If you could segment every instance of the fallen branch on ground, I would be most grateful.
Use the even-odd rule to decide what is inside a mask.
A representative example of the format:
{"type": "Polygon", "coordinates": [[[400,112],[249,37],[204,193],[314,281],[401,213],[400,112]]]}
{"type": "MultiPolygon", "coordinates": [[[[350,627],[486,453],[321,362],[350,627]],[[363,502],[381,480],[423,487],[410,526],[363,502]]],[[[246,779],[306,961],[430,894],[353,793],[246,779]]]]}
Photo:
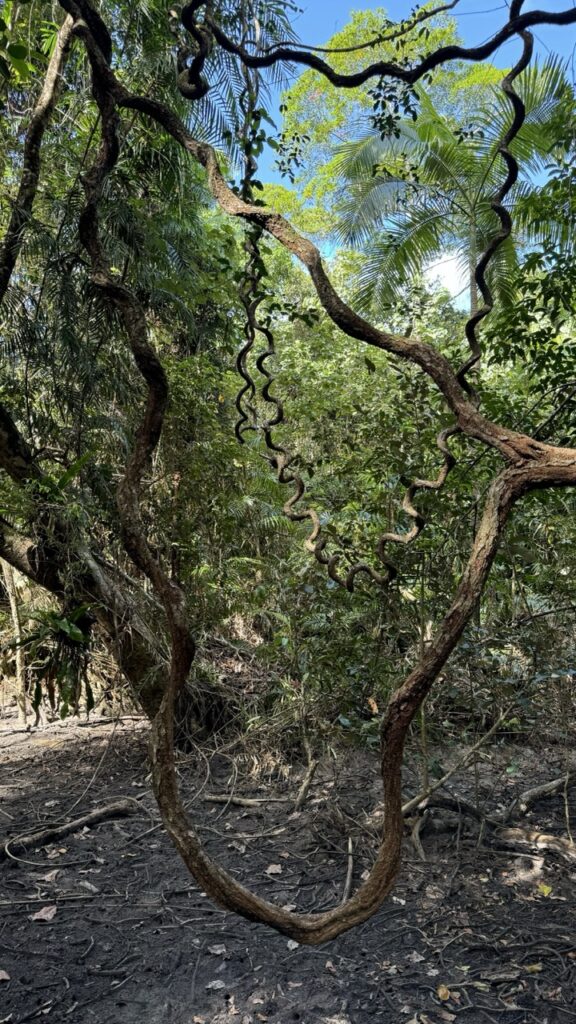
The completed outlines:
{"type": "Polygon", "coordinates": [[[519,828],[497,829],[495,837],[499,842],[503,842],[507,846],[527,846],[538,851],[547,850],[553,852],[570,863],[576,862],[576,844],[567,839],[533,830],[527,830],[519,828]]]}
{"type": "Polygon", "coordinates": [[[518,795],[511,803],[502,816],[502,823],[509,821],[516,812],[525,813],[540,799],[557,794],[562,790],[568,789],[576,783],[576,769],[568,772],[562,777],[529,789],[518,795]]]}
{"type": "Polygon", "coordinates": [[[111,802],[65,824],[44,829],[28,835],[15,836],[6,840],[0,847],[0,859],[4,859],[12,854],[18,854],[47,845],[83,828],[88,828],[107,820],[124,817],[134,812],[138,805],[134,798],[126,798],[111,802]]]}
{"type": "Polygon", "coordinates": [[[207,793],[202,796],[203,801],[208,802],[247,807],[255,807],[269,803],[290,803],[291,799],[287,797],[280,797],[270,796],[259,798],[236,796],[229,794],[211,794],[207,793]]]}

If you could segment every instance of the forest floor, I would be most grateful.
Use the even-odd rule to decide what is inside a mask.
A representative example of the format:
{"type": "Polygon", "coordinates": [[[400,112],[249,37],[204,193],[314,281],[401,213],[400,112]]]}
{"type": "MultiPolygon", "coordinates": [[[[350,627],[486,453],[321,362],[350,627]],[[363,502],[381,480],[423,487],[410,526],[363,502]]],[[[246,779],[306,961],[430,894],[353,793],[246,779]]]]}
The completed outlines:
{"type": "MultiPolygon", "coordinates": [[[[216,908],[198,889],[161,828],[147,777],[146,724],[138,719],[90,724],[67,720],[24,734],[13,717],[0,720],[0,841],[74,819],[110,801],[130,796],[134,814],[77,830],[65,838],[0,861],[0,1024],[46,1021],[50,1024],[215,1024],[438,1024],[442,1022],[566,1024],[576,1019],[576,867],[546,851],[527,855],[496,846],[487,834],[479,836],[478,823],[442,813],[446,830],[420,834],[426,861],[417,854],[407,829],[404,866],[394,893],[374,919],[322,948],[308,948],[216,908]]],[[[376,756],[348,750],[340,763],[329,758],[318,772],[303,810],[292,810],[303,768],[267,783],[253,774],[231,778],[231,761],[219,753],[208,759],[182,756],[179,765],[183,789],[204,839],[223,864],[260,894],[305,910],[324,909],[341,900],[348,866],[348,838],[352,837],[354,886],[369,866],[377,843],[374,810],[380,799],[376,756]],[[206,797],[227,792],[261,799],[267,791],[285,800],[248,806],[214,802],[206,797]]],[[[566,772],[568,751],[497,743],[481,760],[475,790],[471,770],[451,779],[450,788],[493,808],[497,800],[566,772]]],[[[576,808],[563,793],[535,804],[523,824],[565,837],[576,808]]]]}

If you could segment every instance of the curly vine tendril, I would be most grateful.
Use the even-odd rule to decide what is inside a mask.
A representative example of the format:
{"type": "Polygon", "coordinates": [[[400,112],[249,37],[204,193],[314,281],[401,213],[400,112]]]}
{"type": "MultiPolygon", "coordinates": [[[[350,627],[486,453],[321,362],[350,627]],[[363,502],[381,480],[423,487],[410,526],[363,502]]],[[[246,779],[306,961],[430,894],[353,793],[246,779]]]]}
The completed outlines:
{"type": "Polygon", "coordinates": [[[239,351],[236,360],[236,368],[244,383],[236,396],[235,403],[239,416],[235,426],[235,434],[240,443],[244,442],[243,436],[246,432],[258,430],[256,409],[253,404],[256,394],[256,386],[249,370],[247,360],[254,346],[256,335],[256,310],[260,300],[252,295],[257,289],[259,283],[256,234],[261,235],[261,229],[247,233],[245,248],[247,255],[247,262],[241,290],[241,298],[246,314],[244,327],[245,343],[239,351]]]}
{"type": "MultiPolygon", "coordinates": [[[[257,326],[256,315],[257,308],[261,300],[259,289],[261,278],[261,260],[258,245],[263,230],[257,226],[249,226],[246,231],[244,246],[247,259],[241,289],[241,299],[246,313],[244,329],[245,343],[237,354],[236,368],[244,383],[236,396],[235,403],[239,416],[235,426],[235,433],[238,440],[243,443],[245,433],[258,430],[256,409],[253,404],[256,397],[256,387],[248,366],[248,358],[254,346],[257,326]]],[[[252,198],[252,183],[257,170],[257,164],[251,152],[250,135],[252,115],[257,103],[259,86],[257,73],[247,68],[243,68],[245,86],[239,98],[239,105],[244,117],[241,133],[244,152],[244,172],[240,190],[243,199],[247,200],[252,198]]]]}
{"type": "MultiPolygon", "coordinates": [[[[492,238],[477,264],[475,272],[475,280],[483,299],[484,305],[470,317],[465,328],[466,337],[470,345],[471,355],[458,372],[458,381],[470,392],[471,388],[465,377],[481,357],[481,349],[476,330],[478,325],[493,309],[493,296],[485,277],[486,270],[497,250],[510,235],[512,228],[512,219],[510,213],[502,203],[517,181],[519,170],[517,161],[510,151],[509,146],[518,134],[525,120],[525,105],[514,89],[512,83],[529,64],[533,50],[533,37],[530,32],[524,31],[519,34],[523,41],[523,51],[518,61],[501,82],[501,87],[513,107],[513,119],[507,131],[499,143],[498,152],[505,162],[508,172],[506,178],[495,194],[490,206],[500,220],[501,228],[492,238]]],[[[510,19],[513,15],[513,6],[519,14],[521,1],[511,6],[510,19]]]]}
{"type": "MultiPolygon", "coordinates": [[[[426,518],[413,502],[418,491],[441,491],[456,462],[447,440],[461,432],[457,424],[443,430],[437,435],[436,444],[443,456],[443,463],[435,479],[414,479],[405,493],[401,509],[413,520],[413,527],[405,532],[388,532],[381,535],[376,547],[377,556],[386,569],[382,574],[364,561],[355,562],[344,575],[339,574],[337,567],[343,555],[325,553],[327,538],[323,537],[319,516],[313,508],[295,510],[307,491],[303,479],[293,468],[294,457],[289,454],[286,448],[274,440],[273,429],[284,422],[283,402],[270,391],[275,379],[265,364],[275,353],[274,336],[269,326],[258,319],[258,308],[264,297],[260,288],[262,272],[258,243],[261,232],[258,228],[249,238],[246,248],[249,257],[245,277],[243,301],[246,309],[246,343],[237,356],[237,368],[245,383],[237,395],[236,406],[240,415],[236,428],[236,436],[243,444],[245,431],[258,429],[256,410],[251,403],[256,398],[256,386],[247,366],[247,359],[254,346],[257,332],[267,341],[267,347],[257,358],[256,365],[265,382],[260,391],[262,400],[275,408],[274,414],[260,425],[268,449],[272,454],[269,460],[281,484],[293,484],[293,492],[282,508],[284,513],[293,522],[310,521],[312,528],[304,544],[319,563],[327,567],[329,577],[339,585],[353,592],[356,577],[363,573],[380,586],[391,582],[397,574],[396,566],[386,557],[386,544],[408,545],[416,541],[426,524],[426,518]]],[[[533,48],[533,36],[523,30],[520,34],[524,44],[522,56],[502,81],[501,87],[513,106],[513,121],[499,143],[498,152],[505,161],[508,174],[491,201],[491,207],[498,216],[501,224],[500,230],[493,236],[476,266],[475,279],[484,303],[467,321],[465,332],[472,353],[458,372],[458,381],[471,394],[473,389],[465,377],[481,358],[481,350],[476,331],[478,325],[493,309],[493,297],[485,277],[486,269],[498,249],[511,233],[513,219],[503,203],[518,178],[518,164],[508,148],[524,124],[525,106],[511,84],[530,62],[533,48]]],[[[253,166],[248,158],[242,192],[246,198],[250,195],[253,166]]],[[[519,15],[523,0],[514,0],[510,9],[510,19],[519,15]]]]}
{"type": "Polygon", "coordinates": [[[276,411],[273,416],[261,425],[267,448],[274,453],[270,460],[280,483],[294,485],[293,493],[283,506],[283,513],[294,522],[310,521],[312,528],[305,542],[306,549],[311,552],[319,563],[327,567],[329,577],[339,585],[353,592],[355,577],[361,573],[367,574],[378,585],[386,585],[396,573],[395,566],[383,558],[387,571],[385,575],[378,572],[368,564],[360,561],[349,567],[346,575],[340,575],[336,568],[342,556],[338,553],[329,555],[324,552],[328,540],[322,536],[320,518],[313,508],[297,511],[295,507],[305,495],[305,484],[301,477],[291,468],[293,460],[285,448],[274,440],[272,429],[284,421],[284,413],[282,401],[273,395],[270,390],[273,383],[273,376],[266,366],[266,360],[275,354],[274,337],[270,328],[261,324],[257,329],[266,339],[268,346],[257,359],[257,369],[267,379],[261,390],[264,401],[274,406],[276,411]]]}
{"type": "MultiPolygon", "coordinates": [[[[248,257],[243,284],[242,299],[246,312],[245,333],[246,341],[238,353],[236,364],[238,371],[244,382],[237,395],[235,404],[240,416],[234,429],[240,443],[245,443],[245,433],[251,430],[261,429],[267,448],[272,454],[268,459],[280,483],[293,485],[293,492],[282,508],[284,513],[293,522],[311,521],[311,530],[305,542],[306,547],[321,565],[326,566],[331,579],[348,590],[353,591],[355,577],[361,573],[367,574],[376,584],[385,585],[396,575],[396,568],[381,553],[380,557],[386,568],[386,574],[380,573],[364,562],[355,562],[343,577],[337,571],[337,565],[341,558],[340,554],[327,555],[324,550],[328,541],[322,534],[319,516],[313,507],[297,511],[296,506],[301,502],[306,490],[303,479],[293,468],[293,456],[273,438],[273,429],[284,422],[284,410],[282,401],[270,392],[275,379],[265,363],[275,352],[274,336],[270,326],[258,317],[258,309],[264,297],[261,287],[262,265],[258,249],[260,230],[248,234],[245,247],[248,257]],[[265,381],[260,390],[263,401],[274,408],[274,414],[258,426],[256,409],[252,403],[256,396],[256,386],[247,364],[248,357],[253,350],[257,331],[265,340],[268,346],[256,359],[256,368],[265,381]]],[[[247,191],[247,174],[244,175],[243,192],[247,191]]]]}
{"type": "MultiPolygon", "coordinates": [[[[491,207],[499,217],[501,228],[492,238],[478,261],[475,271],[475,279],[483,300],[483,306],[472,314],[465,325],[465,333],[472,353],[458,372],[458,380],[469,393],[473,393],[473,388],[465,377],[479,361],[482,353],[476,330],[478,325],[493,309],[493,297],[485,277],[486,269],[500,246],[511,235],[512,219],[503,202],[517,180],[519,171],[517,162],[509,150],[510,145],[520,130],[525,120],[525,106],[511,84],[529,64],[533,49],[533,38],[531,33],[524,31],[519,34],[523,41],[523,51],[518,61],[501,82],[501,87],[511,103],[514,115],[511,124],[499,143],[498,152],[505,161],[508,174],[492,198],[491,207]]],[[[393,533],[384,534],[379,543],[378,552],[381,558],[383,545],[389,542],[409,544],[416,540],[426,524],[426,520],[414,504],[414,497],[419,490],[439,491],[443,486],[456,461],[447,444],[448,439],[461,431],[456,425],[441,432],[435,442],[444,456],[444,462],[436,480],[414,480],[407,489],[403,501],[402,509],[414,522],[412,529],[403,534],[393,533]]],[[[510,7],[510,20],[519,14],[523,0],[517,0],[510,7]]]]}

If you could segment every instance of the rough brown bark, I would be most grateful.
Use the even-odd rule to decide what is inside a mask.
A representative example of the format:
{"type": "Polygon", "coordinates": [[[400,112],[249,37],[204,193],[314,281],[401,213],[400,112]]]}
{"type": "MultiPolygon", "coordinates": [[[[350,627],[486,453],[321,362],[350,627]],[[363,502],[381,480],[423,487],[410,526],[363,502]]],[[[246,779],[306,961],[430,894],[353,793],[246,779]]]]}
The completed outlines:
{"type": "Polygon", "coordinates": [[[21,645],[23,635],[19,603],[12,565],[4,559],[0,559],[6,592],[8,596],[15,639],[17,645],[15,651],[15,668],[16,696],[19,712],[19,721],[26,726],[27,714],[26,671],[25,667],[24,652],[21,645]]]}
{"type": "Polygon", "coordinates": [[[26,135],[23,156],[24,168],[8,227],[0,252],[0,303],[4,296],[21,249],[24,232],[31,213],[38,186],[41,166],[41,144],[55,104],[61,75],[72,35],[73,25],[73,18],[67,15],[58,33],[55,45],[48,67],[42,90],[33,110],[26,135]]]}

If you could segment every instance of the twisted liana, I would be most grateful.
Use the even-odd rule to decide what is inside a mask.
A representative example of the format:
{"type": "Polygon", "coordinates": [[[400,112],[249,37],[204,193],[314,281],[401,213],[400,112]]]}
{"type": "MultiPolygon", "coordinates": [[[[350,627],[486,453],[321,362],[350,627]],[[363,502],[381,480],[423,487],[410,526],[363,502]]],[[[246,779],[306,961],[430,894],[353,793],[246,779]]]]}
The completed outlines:
{"type": "MultiPolygon", "coordinates": [[[[501,82],[501,87],[513,107],[513,119],[498,145],[497,152],[504,160],[507,170],[505,179],[498,188],[490,204],[500,221],[500,230],[493,235],[475,267],[475,280],[483,300],[483,305],[470,316],[465,326],[465,334],[472,353],[458,372],[457,379],[468,392],[473,395],[473,388],[465,377],[481,358],[481,348],[477,333],[478,324],[492,311],[494,302],[492,293],[485,276],[487,268],[498,249],[511,234],[512,220],[510,213],[503,204],[517,180],[519,171],[517,162],[508,148],[521,129],[525,119],[525,105],[514,89],[512,83],[529,64],[533,48],[533,36],[528,32],[520,32],[524,44],[521,56],[501,82]]],[[[457,435],[461,430],[455,425],[439,433],[436,443],[445,459],[437,477],[432,480],[414,479],[405,493],[402,506],[403,510],[413,521],[413,528],[403,533],[387,533],[381,538],[378,551],[381,557],[383,546],[388,543],[409,544],[416,540],[427,522],[414,503],[415,494],[422,490],[439,491],[443,486],[456,461],[447,444],[450,437],[457,435]]],[[[518,15],[523,1],[519,0],[510,7],[510,20],[518,15]]]]}
{"type": "Polygon", "coordinates": [[[236,369],[243,382],[235,398],[235,406],[239,415],[235,425],[235,433],[239,442],[244,443],[244,433],[257,430],[257,415],[254,403],[256,396],[256,386],[249,369],[248,360],[256,341],[256,311],[260,300],[258,296],[259,275],[258,270],[259,259],[257,245],[257,237],[260,238],[261,228],[248,229],[245,244],[247,258],[240,298],[245,310],[244,331],[245,340],[236,357],[236,369]]]}
{"type": "MultiPolygon", "coordinates": [[[[486,280],[486,271],[496,252],[512,233],[512,218],[510,212],[503,204],[505,199],[517,181],[519,172],[518,164],[509,148],[523,126],[526,113],[524,103],[515,91],[512,83],[529,64],[533,50],[533,36],[529,31],[519,33],[523,41],[523,51],[518,61],[501,82],[501,88],[512,105],[513,117],[511,124],[500,141],[497,151],[504,161],[507,169],[506,177],[497,190],[490,204],[500,221],[500,230],[493,235],[478,262],[475,271],[475,280],[483,300],[483,305],[469,317],[465,327],[465,333],[472,353],[458,372],[458,380],[468,391],[472,390],[465,377],[481,358],[481,347],[477,335],[477,326],[492,311],[494,303],[492,292],[486,280]]],[[[511,5],[510,19],[519,13],[522,0],[518,3],[511,5]]]]}
{"type": "MultiPolygon", "coordinates": [[[[256,410],[254,404],[256,397],[256,386],[250,372],[248,361],[256,340],[256,313],[260,300],[260,288],[262,266],[258,244],[263,230],[253,224],[247,228],[244,243],[246,262],[240,293],[240,298],[245,310],[244,333],[245,341],[236,358],[236,370],[244,382],[236,395],[235,404],[238,414],[235,430],[236,437],[242,444],[244,433],[258,430],[256,410]]],[[[242,198],[246,201],[253,198],[253,186],[257,165],[252,150],[253,119],[258,100],[259,84],[257,73],[243,67],[244,87],[239,98],[239,106],[243,116],[243,122],[238,134],[244,153],[244,169],[239,191],[242,198]]]]}

